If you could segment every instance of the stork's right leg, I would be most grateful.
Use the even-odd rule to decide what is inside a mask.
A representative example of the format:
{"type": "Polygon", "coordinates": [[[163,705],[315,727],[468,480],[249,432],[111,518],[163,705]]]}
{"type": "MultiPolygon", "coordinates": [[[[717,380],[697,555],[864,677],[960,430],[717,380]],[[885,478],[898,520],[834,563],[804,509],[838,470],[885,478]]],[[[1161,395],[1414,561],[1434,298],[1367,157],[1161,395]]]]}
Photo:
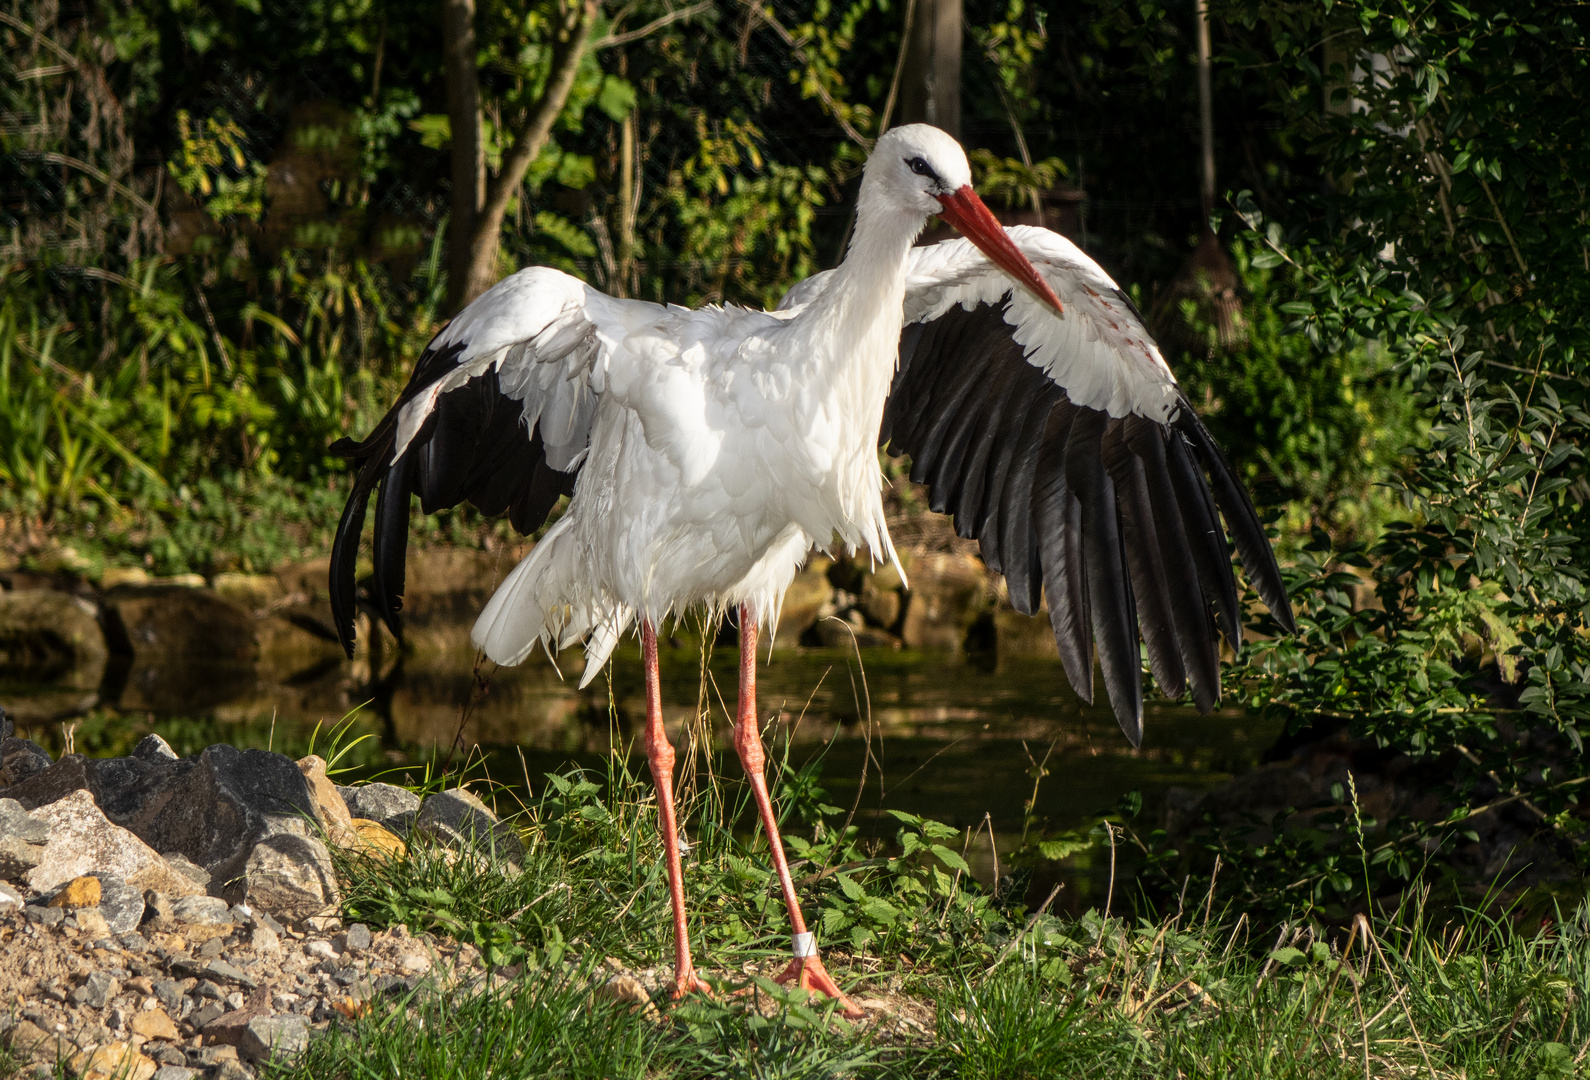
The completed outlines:
{"type": "Polygon", "coordinates": [[[662,831],[675,934],[676,972],[675,998],[696,990],[710,993],[710,988],[696,976],[690,954],[683,890],[681,857],[672,788],[675,753],[663,725],[655,628],[648,622],[642,622],[642,655],[645,678],[647,713],[645,747],[657,794],[659,820],[662,831]]]}

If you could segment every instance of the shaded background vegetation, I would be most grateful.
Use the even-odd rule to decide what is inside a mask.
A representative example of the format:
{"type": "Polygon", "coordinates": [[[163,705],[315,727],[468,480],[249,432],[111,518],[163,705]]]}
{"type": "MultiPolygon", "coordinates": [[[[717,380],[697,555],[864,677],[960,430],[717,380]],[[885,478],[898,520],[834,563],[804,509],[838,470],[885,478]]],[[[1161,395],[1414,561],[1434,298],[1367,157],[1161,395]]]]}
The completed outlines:
{"type": "MultiPolygon", "coordinates": [[[[1304,628],[1298,639],[1256,641],[1231,670],[1231,692],[1302,730],[1333,724],[1429,767],[1441,786],[1440,813],[1414,821],[1366,821],[1343,799],[1281,843],[1218,831],[1192,853],[1142,840],[1177,875],[1219,853],[1249,868],[1222,887],[1284,907],[1305,894],[1279,890],[1306,867],[1306,901],[1330,910],[1405,888],[1433,850],[1457,854],[1479,815],[1523,814],[1531,840],[1578,868],[1585,839],[1578,790],[1590,673],[1583,580],[1586,287],[1585,13],[1578,5],[1258,1],[1213,4],[1216,158],[1224,196],[1206,222],[1198,198],[1193,8],[1150,0],[1065,5],[968,0],[963,132],[987,195],[1017,211],[1035,202],[1139,299],[1218,436],[1276,514],[1304,628]],[[1225,259],[1193,256],[1206,225],[1225,259]]],[[[28,566],[91,573],[120,562],[171,572],[251,568],[324,548],[344,481],[326,445],[368,425],[446,314],[450,132],[436,8],[394,0],[336,3],[0,0],[0,545],[28,566]]],[[[841,255],[861,160],[888,98],[904,13],[898,0],[675,6],[642,0],[601,9],[566,106],[506,214],[499,269],[557,264],[613,292],[677,302],[764,302],[841,255]]],[[[553,65],[558,2],[483,3],[477,29],[488,175],[553,65]]],[[[461,536],[480,526],[457,515],[434,527],[461,536]]]]}

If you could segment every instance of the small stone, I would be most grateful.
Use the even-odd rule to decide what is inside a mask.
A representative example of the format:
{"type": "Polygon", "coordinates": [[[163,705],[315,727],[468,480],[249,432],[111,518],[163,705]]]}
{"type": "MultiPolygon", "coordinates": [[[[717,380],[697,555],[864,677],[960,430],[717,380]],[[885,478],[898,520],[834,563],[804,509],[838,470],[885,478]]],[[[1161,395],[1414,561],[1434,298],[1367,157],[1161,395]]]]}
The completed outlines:
{"type": "Polygon", "coordinates": [[[236,967],[224,961],[218,960],[205,965],[204,972],[214,978],[252,989],[259,985],[258,981],[247,975],[236,967]]]}
{"type": "Polygon", "coordinates": [[[273,1057],[286,1058],[295,1056],[307,1048],[309,1035],[307,1026],[301,1017],[290,1016],[258,1017],[250,1021],[244,1030],[239,1046],[242,1056],[250,1060],[263,1061],[273,1057]]]}
{"type": "Polygon", "coordinates": [[[351,924],[343,936],[344,950],[359,953],[367,952],[372,946],[373,941],[371,933],[367,925],[360,923],[351,924]]]}
{"type": "Polygon", "coordinates": [[[122,1031],[126,1026],[129,1018],[125,1010],[119,1006],[114,1006],[109,1009],[106,1019],[106,1025],[111,1031],[118,1032],[122,1031]]]}
{"type": "Polygon", "coordinates": [[[335,959],[338,954],[331,942],[321,939],[307,941],[303,947],[304,953],[311,957],[322,959],[335,959]]]}
{"type": "Polygon", "coordinates": [[[0,915],[6,914],[14,910],[19,910],[26,905],[22,894],[9,885],[0,882],[0,915]]]}
{"type": "Polygon", "coordinates": [[[153,1075],[151,1080],[195,1080],[200,1075],[198,1070],[178,1065],[167,1064],[160,1067],[153,1075]]]}
{"type": "Polygon", "coordinates": [[[230,906],[225,900],[207,895],[197,895],[182,898],[172,905],[172,917],[178,922],[191,925],[232,925],[230,906]]]}
{"type": "Polygon", "coordinates": [[[125,991],[145,996],[152,994],[152,978],[141,975],[124,980],[123,985],[125,991]]]}
{"type": "Polygon", "coordinates": [[[133,749],[130,756],[148,761],[176,761],[180,757],[160,735],[151,733],[143,738],[133,749]]]}
{"type": "Polygon", "coordinates": [[[84,908],[97,906],[100,902],[102,889],[100,880],[94,876],[84,875],[68,881],[47,903],[52,907],[84,908]]]}
{"type": "Polygon", "coordinates": [[[196,998],[203,998],[217,1000],[224,998],[226,991],[218,984],[209,980],[204,980],[199,982],[191,994],[196,998]]]}
{"type": "Polygon", "coordinates": [[[115,978],[103,972],[91,972],[77,989],[72,992],[71,997],[74,1002],[94,1008],[104,1008],[111,998],[120,993],[120,984],[115,978]]]}
{"type": "Polygon", "coordinates": [[[62,1041],[59,1035],[46,1031],[31,1020],[23,1019],[9,1032],[8,1041],[12,1054],[25,1060],[30,1057],[36,1061],[54,1063],[59,1046],[62,1041]]]}
{"type": "Polygon", "coordinates": [[[78,909],[75,916],[78,930],[92,942],[97,942],[101,939],[108,939],[112,931],[100,908],[96,907],[78,909]]]}
{"type": "Polygon", "coordinates": [[[90,1051],[84,1051],[73,1058],[71,1064],[72,1070],[83,1080],[151,1080],[158,1067],[154,1061],[140,1053],[125,1042],[112,1042],[90,1051]]]}
{"type": "Polygon", "coordinates": [[[170,897],[164,893],[152,889],[144,891],[145,914],[149,919],[170,920],[174,918],[174,906],[170,897]]]}
{"type": "Polygon", "coordinates": [[[384,975],[375,980],[373,986],[376,993],[384,995],[394,995],[406,993],[414,988],[415,982],[411,979],[407,979],[394,975],[384,975]]]}
{"type": "Polygon", "coordinates": [[[250,935],[250,946],[257,952],[266,953],[279,951],[281,947],[279,935],[267,926],[260,925],[253,928],[250,935]]]}
{"type": "Polygon", "coordinates": [[[235,1044],[229,1043],[214,1045],[207,1045],[201,1050],[199,1058],[202,1063],[213,1066],[226,1062],[236,1062],[239,1056],[235,1044]]]}
{"type": "Polygon", "coordinates": [[[154,981],[150,991],[169,1012],[180,1012],[183,996],[181,985],[177,980],[167,979],[154,981]]]}
{"type": "Polygon", "coordinates": [[[195,1031],[201,1030],[209,1024],[223,1015],[226,1011],[223,1006],[215,1002],[211,1002],[194,1009],[187,1019],[188,1025],[195,1031]]]}
{"type": "Polygon", "coordinates": [[[99,909],[109,927],[112,934],[120,935],[135,930],[142,921],[145,905],[141,891],[114,875],[95,875],[100,882],[101,890],[99,909]]]}
{"type": "Polygon", "coordinates": [[[131,1028],[134,1033],[149,1039],[159,1039],[175,1041],[181,1038],[178,1028],[167,1012],[157,1006],[155,1008],[137,1013],[131,1020],[131,1028]]]}
{"type": "Polygon", "coordinates": [[[64,909],[31,904],[24,908],[29,921],[51,928],[58,927],[64,922],[66,915],[64,909]]]}
{"type": "Polygon", "coordinates": [[[197,954],[201,959],[211,959],[219,957],[225,950],[225,940],[218,936],[205,941],[198,949],[197,954]]]}
{"type": "Polygon", "coordinates": [[[235,991],[225,996],[224,1003],[228,1009],[234,1011],[242,1008],[246,1000],[241,992],[235,991]]]}
{"type": "Polygon", "coordinates": [[[147,952],[150,947],[149,941],[140,933],[135,930],[119,935],[118,940],[122,947],[131,952],[147,952]]]}

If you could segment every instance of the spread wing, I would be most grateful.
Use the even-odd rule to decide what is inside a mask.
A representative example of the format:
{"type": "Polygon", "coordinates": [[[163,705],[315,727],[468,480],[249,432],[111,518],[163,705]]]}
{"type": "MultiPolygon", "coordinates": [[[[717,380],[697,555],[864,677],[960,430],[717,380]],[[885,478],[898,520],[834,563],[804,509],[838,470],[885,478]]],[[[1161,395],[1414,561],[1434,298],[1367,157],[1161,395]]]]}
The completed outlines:
{"type": "Polygon", "coordinates": [[[880,432],[880,446],[912,459],[911,479],[928,486],[932,510],[953,514],[959,536],[978,539],[986,565],[1004,575],[1013,607],[1032,615],[1044,595],[1067,678],[1082,697],[1092,701],[1094,645],[1110,701],[1126,735],[1136,745],[1142,734],[1141,636],[1156,683],[1168,697],[1190,692],[1200,710],[1212,709],[1220,695],[1217,634],[1240,643],[1240,603],[1222,519],[1246,573],[1283,628],[1295,629],[1286,591],[1266,535],[1244,487],[1181,391],[1131,302],[1101,268],[1063,237],[1044,229],[1017,227],[1006,230],[1063,300],[1063,317],[1022,290],[963,239],[913,250],[898,367],[880,432]]]}
{"type": "Polygon", "coordinates": [[[355,566],[369,498],[377,489],[370,602],[394,633],[399,636],[411,496],[418,496],[426,514],[469,501],[487,515],[505,514],[521,534],[540,527],[560,496],[571,494],[589,443],[591,421],[619,330],[631,308],[655,306],[615,300],[556,270],[534,267],[506,278],[467,307],[427,345],[398,401],[364,441],[339,440],[331,450],[351,459],[359,469],[335,537],[330,574],[330,591],[337,633],[351,655],[354,638],[355,566]]]}

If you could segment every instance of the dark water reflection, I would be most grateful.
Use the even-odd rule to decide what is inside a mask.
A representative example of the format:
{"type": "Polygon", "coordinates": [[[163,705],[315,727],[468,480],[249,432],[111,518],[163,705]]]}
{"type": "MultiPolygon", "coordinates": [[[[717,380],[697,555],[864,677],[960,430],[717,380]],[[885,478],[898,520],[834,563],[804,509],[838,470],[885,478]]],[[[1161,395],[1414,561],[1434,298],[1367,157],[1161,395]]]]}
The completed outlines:
{"type": "MultiPolygon", "coordinates": [[[[1158,824],[1168,789],[1204,789],[1256,765],[1279,729],[1233,709],[1205,717],[1183,706],[1149,704],[1143,748],[1130,748],[1106,707],[1084,705],[1071,691],[1056,659],[1019,657],[961,657],[901,651],[854,651],[780,648],[759,667],[760,703],[771,741],[797,768],[818,757],[829,802],[857,810],[862,829],[886,841],[898,827],[887,808],[928,816],[970,831],[991,820],[996,849],[1008,852],[1020,841],[1025,801],[1034,794],[1034,760],[1048,760],[1035,802],[1036,817],[1051,830],[1084,826],[1131,791],[1142,793],[1144,823],[1158,824]],[[865,789],[857,792],[870,747],[865,789]]],[[[467,647],[418,649],[399,662],[320,662],[286,677],[238,680],[237,673],[133,673],[130,694],[76,732],[80,751],[124,754],[134,734],[159,730],[183,754],[215,741],[300,750],[313,730],[368,700],[354,730],[376,735],[353,753],[365,774],[423,762],[455,742],[480,748],[492,779],[539,791],[542,774],[576,764],[602,770],[614,749],[631,754],[633,768],[645,772],[638,741],[644,709],[638,648],[620,652],[606,677],[581,692],[574,685],[581,667],[577,650],[562,659],[566,681],[544,657],[514,669],[470,668],[467,647]]],[[[711,767],[732,780],[741,774],[730,749],[727,709],[734,708],[737,650],[717,647],[703,666],[700,645],[684,640],[661,650],[665,717],[678,745],[702,747],[710,725],[711,767]]],[[[1094,852],[1040,868],[1031,890],[1046,895],[1048,882],[1067,881],[1058,906],[1076,911],[1101,900],[1108,856],[1094,852]]],[[[994,852],[985,829],[967,852],[980,878],[992,880],[994,852]]],[[[61,750],[62,735],[53,725],[34,725],[32,732],[61,750]]],[[[680,754],[704,768],[706,757],[680,754]]]]}

